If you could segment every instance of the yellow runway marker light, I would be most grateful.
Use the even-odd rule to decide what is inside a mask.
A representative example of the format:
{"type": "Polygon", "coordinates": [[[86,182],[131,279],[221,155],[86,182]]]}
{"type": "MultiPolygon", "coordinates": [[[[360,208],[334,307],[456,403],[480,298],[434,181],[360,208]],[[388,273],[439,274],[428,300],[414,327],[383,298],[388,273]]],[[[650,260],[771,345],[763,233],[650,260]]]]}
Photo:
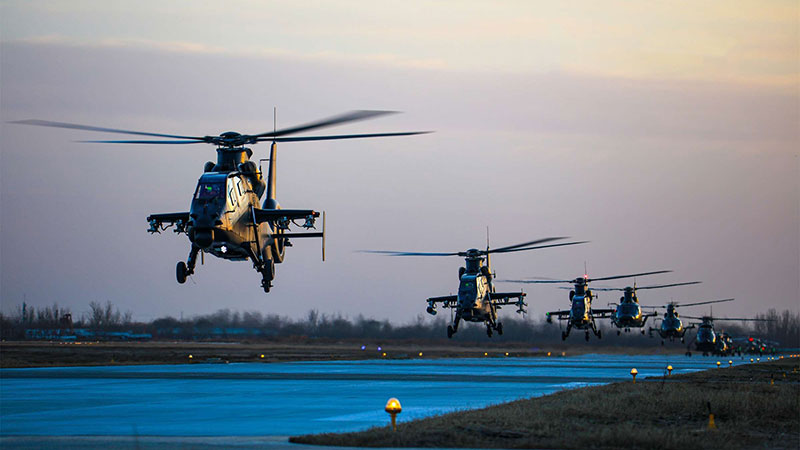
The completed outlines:
{"type": "Polygon", "coordinates": [[[390,414],[393,431],[396,431],[396,415],[400,413],[402,410],[401,404],[397,398],[390,398],[387,402],[385,407],[385,411],[390,414]]]}
{"type": "Polygon", "coordinates": [[[729,367],[732,367],[732,360],[729,360],[728,363],[729,363],[729,367]]]}
{"type": "Polygon", "coordinates": [[[630,372],[633,378],[633,383],[634,385],[636,381],[636,377],[638,373],[638,371],[636,368],[632,368],[630,372]]]}
{"type": "Polygon", "coordinates": [[[720,368],[721,364],[720,361],[718,361],[716,362],[717,368],[720,368]]]}
{"type": "Polygon", "coordinates": [[[671,372],[673,371],[673,367],[670,365],[669,364],[666,368],[668,372],[668,376],[671,376],[671,372]]]}

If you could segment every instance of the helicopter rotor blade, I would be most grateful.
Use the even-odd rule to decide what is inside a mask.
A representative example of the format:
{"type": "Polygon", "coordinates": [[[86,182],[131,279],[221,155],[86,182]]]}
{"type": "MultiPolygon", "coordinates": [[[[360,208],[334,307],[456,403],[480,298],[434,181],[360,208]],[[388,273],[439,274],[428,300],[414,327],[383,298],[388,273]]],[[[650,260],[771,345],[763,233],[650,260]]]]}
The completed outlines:
{"type": "Polygon", "coordinates": [[[700,305],[707,304],[725,302],[727,302],[735,300],[735,298],[729,298],[727,299],[716,300],[690,303],[674,303],[676,307],[679,306],[684,307],[700,305]]]}
{"type": "Polygon", "coordinates": [[[465,254],[462,252],[452,252],[448,253],[442,252],[412,252],[394,251],[372,250],[362,250],[359,252],[364,253],[381,254],[389,256],[461,256],[465,254]]]}
{"type": "Polygon", "coordinates": [[[666,284],[661,285],[639,286],[635,287],[636,290],[654,289],[670,287],[687,285],[691,285],[703,283],[700,281],[694,281],[692,282],[686,282],[666,284]]]}
{"type": "Polygon", "coordinates": [[[539,244],[563,239],[567,239],[567,237],[550,237],[527,242],[496,248],[488,250],[486,251],[492,253],[503,252],[518,248],[523,247],[531,246],[539,244]]]}
{"type": "Polygon", "coordinates": [[[525,251],[530,250],[547,248],[565,246],[581,244],[590,242],[588,241],[575,241],[577,242],[572,242],[555,244],[536,246],[520,248],[516,248],[505,250],[496,250],[494,249],[489,251],[489,253],[507,253],[521,251],[525,251]]]}
{"type": "Polygon", "coordinates": [[[198,142],[204,142],[206,137],[174,135],[158,133],[136,131],[101,127],[76,124],[33,119],[14,121],[9,123],[18,124],[71,129],[100,132],[148,136],[194,140],[198,142]]]}
{"type": "Polygon", "coordinates": [[[299,133],[301,132],[333,126],[345,123],[364,120],[384,115],[394,114],[398,111],[362,110],[356,110],[305,124],[289,128],[253,135],[251,136],[256,138],[271,137],[276,137],[299,133]]]}
{"type": "Polygon", "coordinates": [[[196,140],[174,140],[168,141],[146,140],[84,140],[80,141],[74,141],[80,143],[102,143],[125,144],[190,144],[205,143],[204,141],[196,140]]]}
{"type": "Polygon", "coordinates": [[[587,279],[587,282],[595,281],[616,279],[625,278],[636,277],[650,275],[665,273],[672,272],[671,270],[660,270],[662,271],[657,271],[637,273],[631,274],[610,276],[606,277],[601,277],[597,278],[593,277],[587,279]]]}
{"type": "Polygon", "coordinates": [[[572,283],[573,280],[515,280],[510,279],[506,280],[497,280],[500,282],[520,283],[529,284],[533,284],[550,283],[548,284],[557,283],[572,283]]]}
{"type": "Polygon", "coordinates": [[[424,134],[432,133],[432,131],[419,131],[415,132],[404,132],[382,133],[364,134],[342,135],[316,136],[290,137],[264,138],[257,138],[257,142],[269,141],[280,142],[292,142],[311,141],[334,140],[351,139],[366,138],[381,137],[404,136],[424,134]]]}

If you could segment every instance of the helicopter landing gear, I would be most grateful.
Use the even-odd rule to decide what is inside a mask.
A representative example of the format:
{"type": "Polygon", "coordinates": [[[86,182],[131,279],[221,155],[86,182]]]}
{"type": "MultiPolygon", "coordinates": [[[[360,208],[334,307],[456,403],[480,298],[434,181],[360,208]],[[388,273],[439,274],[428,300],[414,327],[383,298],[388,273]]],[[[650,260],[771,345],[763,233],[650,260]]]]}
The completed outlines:
{"type": "Polygon", "coordinates": [[[687,357],[691,357],[692,355],[693,354],[689,351],[687,351],[686,354],[687,357]]]}
{"type": "Polygon", "coordinates": [[[176,277],[179,284],[185,283],[188,276],[192,275],[196,266],[197,258],[200,248],[194,245],[192,245],[186,264],[182,261],[178,262],[176,266],[176,277]]]}
{"type": "Polygon", "coordinates": [[[261,284],[263,289],[264,289],[265,293],[269,293],[272,286],[272,280],[274,279],[275,271],[275,264],[273,260],[267,259],[262,267],[259,271],[262,276],[262,280],[261,284]]]}
{"type": "Polygon", "coordinates": [[[491,325],[487,323],[486,329],[487,335],[487,336],[491,338],[493,335],[492,329],[491,325]]]}
{"type": "Polygon", "coordinates": [[[662,338],[661,345],[664,346],[665,344],[665,342],[662,338]]]}
{"type": "Polygon", "coordinates": [[[619,337],[621,334],[621,330],[617,330],[616,332],[619,337]]]}
{"type": "Polygon", "coordinates": [[[185,283],[187,278],[187,268],[186,264],[182,261],[179,261],[176,266],[176,275],[177,281],[180,285],[181,284],[185,283]]]}
{"type": "Polygon", "coordinates": [[[601,330],[597,330],[596,333],[597,338],[600,339],[602,338],[602,332],[601,330]]]}
{"type": "Polygon", "coordinates": [[[565,341],[567,337],[568,336],[566,332],[562,331],[562,341],[565,341]]]}
{"type": "Polygon", "coordinates": [[[454,319],[454,321],[453,325],[448,325],[447,332],[448,338],[452,338],[453,334],[457,333],[459,323],[461,318],[460,315],[457,314],[454,319]]]}
{"type": "Polygon", "coordinates": [[[503,326],[501,322],[498,322],[496,328],[498,335],[502,335],[503,333],[503,326]]]}
{"type": "Polygon", "coordinates": [[[455,332],[455,330],[452,325],[448,325],[447,330],[447,336],[448,338],[452,338],[452,337],[455,332]]]}
{"type": "Polygon", "coordinates": [[[589,333],[588,329],[585,333],[585,340],[588,341],[589,341],[589,333]]]}

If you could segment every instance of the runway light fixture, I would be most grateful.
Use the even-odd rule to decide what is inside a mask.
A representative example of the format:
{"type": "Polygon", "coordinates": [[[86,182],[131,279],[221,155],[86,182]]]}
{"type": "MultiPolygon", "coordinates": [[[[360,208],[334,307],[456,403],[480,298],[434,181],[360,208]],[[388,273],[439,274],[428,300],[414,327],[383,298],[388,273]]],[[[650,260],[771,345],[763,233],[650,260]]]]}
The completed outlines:
{"type": "Polygon", "coordinates": [[[390,398],[387,402],[385,407],[385,411],[390,414],[391,418],[391,422],[393,431],[396,431],[396,415],[402,412],[402,408],[400,403],[397,398],[390,398]]]}
{"type": "Polygon", "coordinates": [[[718,369],[719,369],[721,365],[720,361],[717,361],[716,364],[718,369]]]}
{"type": "Polygon", "coordinates": [[[732,362],[733,364],[732,360],[729,360],[728,363],[729,363],[729,367],[732,367],[732,362]]]}
{"type": "Polygon", "coordinates": [[[486,352],[485,351],[484,356],[488,356],[488,352],[486,352]]]}
{"type": "Polygon", "coordinates": [[[387,355],[386,351],[385,353],[384,351],[382,354],[383,357],[386,357],[387,355]]]}
{"type": "Polygon", "coordinates": [[[509,352],[505,352],[505,356],[508,357],[509,356],[509,352]]]}
{"type": "Polygon", "coordinates": [[[261,359],[264,359],[265,357],[264,353],[263,355],[262,353],[260,356],[261,359]]]}
{"type": "Polygon", "coordinates": [[[566,353],[562,351],[561,354],[562,357],[566,356],[566,353]]]}
{"type": "Polygon", "coordinates": [[[188,356],[189,359],[192,359],[193,357],[192,353],[191,355],[190,353],[188,356]]]}
{"type": "Polygon", "coordinates": [[[366,345],[362,345],[361,348],[362,351],[366,350],[366,345]]]}
{"type": "Polygon", "coordinates": [[[547,352],[547,356],[550,357],[551,356],[551,352],[547,352]]]}
{"type": "Polygon", "coordinates": [[[670,365],[669,364],[666,368],[668,372],[668,376],[671,376],[671,372],[673,371],[673,367],[670,365]]]}
{"type": "Polygon", "coordinates": [[[754,359],[752,358],[750,358],[750,363],[753,363],[754,361],[754,359]]]}
{"type": "Polygon", "coordinates": [[[423,356],[423,352],[419,352],[419,356],[422,357],[423,356]]]}
{"type": "Polygon", "coordinates": [[[633,383],[634,385],[636,381],[636,377],[638,373],[638,371],[636,368],[632,368],[630,372],[633,378],[633,383]]]}

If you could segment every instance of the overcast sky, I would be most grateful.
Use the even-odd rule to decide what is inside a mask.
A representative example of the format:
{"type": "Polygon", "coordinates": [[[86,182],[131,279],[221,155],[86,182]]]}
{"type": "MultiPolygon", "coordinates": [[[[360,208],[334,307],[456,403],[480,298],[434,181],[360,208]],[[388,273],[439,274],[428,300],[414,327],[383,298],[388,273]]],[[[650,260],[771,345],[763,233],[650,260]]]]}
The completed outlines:
{"type": "MultiPolygon", "coordinates": [[[[1,216],[0,250],[2,311],[9,314],[24,300],[37,307],[58,302],[80,316],[92,301],[110,301],[140,319],[206,313],[226,308],[301,317],[309,310],[408,321],[424,311],[424,298],[456,292],[459,258],[393,258],[355,252],[362,249],[454,251],[483,246],[488,225],[493,247],[549,236],[571,236],[591,244],[498,256],[492,261],[499,278],[580,276],[586,261],[590,277],[671,268],[674,273],[636,280],[640,284],[702,280],[701,285],[640,292],[643,304],[736,297],[737,301],[714,308],[716,316],[751,316],[768,308],[800,310],[800,8],[796,1],[682,2],[204,2],[6,1],[0,2],[1,216]],[[171,233],[149,236],[145,219],[149,213],[186,211],[204,162],[216,158],[211,146],[132,146],[76,143],[112,135],[12,125],[6,121],[34,118],[176,134],[203,135],[232,130],[254,134],[272,129],[272,107],[278,107],[278,126],[289,126],[354,109],[392,109],[405,113],[330,129],[335,133],[434,130],[431,135],[328,143],[287,143],[279,145],[278,198],[283,206],[327,211],[327,262],[321,263],[318,240],[297,240],[278,269],[273,292],[264,295],[250,263],[207,259],[185,286],[175,283],[174,266],[188,255],[189,239],[171,233]]],[[[569,306],[566,293],[551,286],[526,286],[532,315],[569,306]]],[[[267,157],[267,144],[258,144],[253,159],[267,157]]],[[[601,293],[601,306],[618,297],[601,293]]],[[[521,286],[501,283],[500,289],[518,290],[521,286]]]]}

